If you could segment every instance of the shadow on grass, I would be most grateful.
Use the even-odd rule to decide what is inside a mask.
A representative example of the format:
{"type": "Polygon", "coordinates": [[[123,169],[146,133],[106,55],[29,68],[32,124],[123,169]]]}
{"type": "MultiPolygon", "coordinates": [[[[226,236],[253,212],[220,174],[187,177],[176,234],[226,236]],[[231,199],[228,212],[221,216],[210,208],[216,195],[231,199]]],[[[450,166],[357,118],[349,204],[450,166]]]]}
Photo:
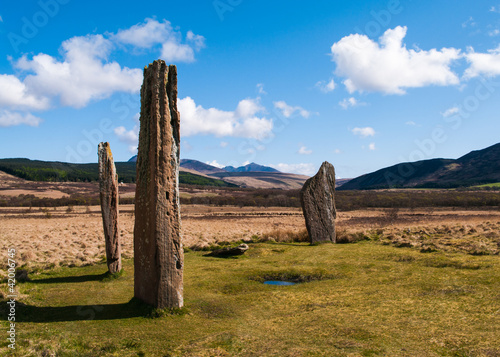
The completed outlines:
{"type": "MultiPolygon", "coordinates": [[[[45,307],[27,305],[19,303],[16,304],[16,322],[32,322],[36,323],[59,322],[95,320],[107,320],[122,319],[138,317],[151,317],[154,311],[153,307],[144,303],[136,298],[132,298],[129,302],[118,304],[84,305],[45,307]]],[[[1,309],[2,311],[0,319],[5,321],[7,317],[6,303],[2,303],[1,309]]]]}
{"type": "Polygon", "coordinates": [[[30,280],[29,283],[42,284],[46,284],[69,283],[77,283],[97,281],[106,281],[115,279],[122,275],[123,269],[120,273],[113,274],[106,272],[102,274],[92,275],[69,276],[65,277],[59,277],[42,279],[30,280]]]}

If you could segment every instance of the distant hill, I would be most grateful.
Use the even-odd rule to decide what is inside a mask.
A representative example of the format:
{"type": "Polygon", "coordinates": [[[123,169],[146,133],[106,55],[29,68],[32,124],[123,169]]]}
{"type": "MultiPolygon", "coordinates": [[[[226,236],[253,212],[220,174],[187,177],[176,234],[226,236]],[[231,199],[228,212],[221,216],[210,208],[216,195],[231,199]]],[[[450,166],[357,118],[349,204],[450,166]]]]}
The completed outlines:
{"type": "Polygon", "coordinates": [[[227,166],[223,168],[224,171],[229,172],[277,172],[277,173],[281,172],[271,167],[260,165],[252,162],[252,163],[242,166],[236,168],[232,166],[227,166]]]}
{"type": "Polygon", "coordinates": [[[221,172],[225,171],[217,167],[210,165],[204,163],[196,160],[188,159],[181,159],[180,162],[180,167],[185,168],[199,172],[205,174],[209,174],[221,172]]]}
{"type": "Polygon", "coordinates": [[[213,174],[210,176],[219,178],[227,182],[230,182],[241,187],[256,188],[267,188],[290,189],[300,189],[309,177],[307,176],[287,173],[275,172],[222,172],[213,174]]]}
{"type": "Polygon", "coordinates": [[[406,188],[453,188],[465,186],[471,186],[490,183],[500,182],[500,143],[481,150],[474,151],[457,159],[436,159],[424,160],[411,163],[402,163],[367,174],[351,180],[338,188],[341,190],[365,189],[406,188]]]}
{"type": "Polygon", "coordinates": [[[345,178],[341,179],[336,179],[335,181],[336,187],[339,187],[348,182],[352,179],[349,178],[345,178]]]}
{"type": "MultiPolygon", "coordinates": [[[[77,164],[58,162],[51,162],[21,158],[15,159],[0,159],[0,170],[7,173],[20,178],[32,181],[73,182],[89,182],[98,181],[98,163],[77,164]]],[[[192,172],[187,172],[181,171],[179,174],[179,183],[195,185],[223,187],[236,187],[236,185],[219,179],[196,174],[192,172]]],[[[136,162],[116,162],[115,164],[120,182],[130,183],[135,182],[136,176],[136,162]]]]}
{"type": "MultiPolygon", "coordinates": [[[[271,167],[260,165],[253,162],[244,166],[236,167],[231,166],[227,166],[221,169],[221,168],[210,165],[197,160],[189,159],[180,159],[180,167],[196,171],[205,174],[225,172],[281,172],[271,167]]],[[[137,154],[128,160],[128,162],[137,162],[137,154]]]]}

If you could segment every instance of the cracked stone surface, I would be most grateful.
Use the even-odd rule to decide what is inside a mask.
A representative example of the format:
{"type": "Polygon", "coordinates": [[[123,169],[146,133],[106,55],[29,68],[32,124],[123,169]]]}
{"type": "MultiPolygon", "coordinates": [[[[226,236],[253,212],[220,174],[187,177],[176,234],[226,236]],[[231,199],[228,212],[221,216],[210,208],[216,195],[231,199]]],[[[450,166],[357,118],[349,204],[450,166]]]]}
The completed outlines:
{"type": "Polygon", "coordinates": [[[331,242],[336,243],[335,221],[336,217],[335,196],[335,171],[333,165],[327,162],[324,162],[315,176],[311,177],[305,182],[300,194],[301,203],[308,233],[310,238],[311,243],[331,242]]]}
{"type": "Polygon", "coordinates": [[[134,248],[134,260],[135,274],[134,291],[135,297],[158,308],[178,308],[183,306],[183,269],[184,261],[181,237],[181,226],[178,179],[179,170],[180,130],[180,118],[177,108],[177,70],[175,65],[166,65],[164,61],[158,59],[144,69],[144,80],[141,89],[141,105],[139,143],[137,161],[137,177],[135,209],[134,248]]]}

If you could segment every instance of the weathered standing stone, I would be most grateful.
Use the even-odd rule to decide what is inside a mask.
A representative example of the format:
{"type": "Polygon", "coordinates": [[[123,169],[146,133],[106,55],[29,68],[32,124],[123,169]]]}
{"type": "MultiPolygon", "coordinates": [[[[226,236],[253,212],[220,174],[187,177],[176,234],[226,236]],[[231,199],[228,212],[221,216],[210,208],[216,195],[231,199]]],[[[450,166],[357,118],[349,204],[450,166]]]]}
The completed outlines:
{"type": "Polygon", "coordinates": [[[139,143],[136,167],[137,171],[135,205],[134,250],[134,261],[135,273],[134,296],[158,308],[178,308],[183,306],[183,250],[180,231],[181,227],[178,184],[180,137],[180,118],[177,108],[177,70],[175,65],[167,66],[163,60],[157,60],[144,69],[144,78],[141,90],[141,105],[139,143]]]}
{"type": "Polygon", "coordinates": [[[335,173],[333,165],[327,162],[324,162],[316,175],[308,179],[305,183],[300,193],[301,203],[306,223],[307,230],[310,238],[311,243],[328,242],[336,242],[335,222],[336,216],[335,197],[335,173]]]}
{"type": "Polygon", "coordinates": [[[98,144],[99,169],[100,197],[104,231],[107,263],[109,272],[113,274],[118,272],[122,269],[121,258],[121,247],[118,229],[118,203],[119,199],[118,188],[118,178],[114,162],[109,143],[106,142],[98,144]]]}

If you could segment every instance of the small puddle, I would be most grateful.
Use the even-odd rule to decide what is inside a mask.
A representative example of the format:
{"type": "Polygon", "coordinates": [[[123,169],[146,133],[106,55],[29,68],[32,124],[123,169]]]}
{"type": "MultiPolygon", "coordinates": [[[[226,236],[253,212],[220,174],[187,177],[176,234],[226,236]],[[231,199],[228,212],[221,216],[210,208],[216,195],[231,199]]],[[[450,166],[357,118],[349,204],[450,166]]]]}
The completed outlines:
{"type": "Polygon", "coordinates": [[[264,281],[264,284],[272,285],[276,285],[285,286],[295,285],[297,283],[284,281],[271,280],[267,280],[269,281],[264,281]]]}

